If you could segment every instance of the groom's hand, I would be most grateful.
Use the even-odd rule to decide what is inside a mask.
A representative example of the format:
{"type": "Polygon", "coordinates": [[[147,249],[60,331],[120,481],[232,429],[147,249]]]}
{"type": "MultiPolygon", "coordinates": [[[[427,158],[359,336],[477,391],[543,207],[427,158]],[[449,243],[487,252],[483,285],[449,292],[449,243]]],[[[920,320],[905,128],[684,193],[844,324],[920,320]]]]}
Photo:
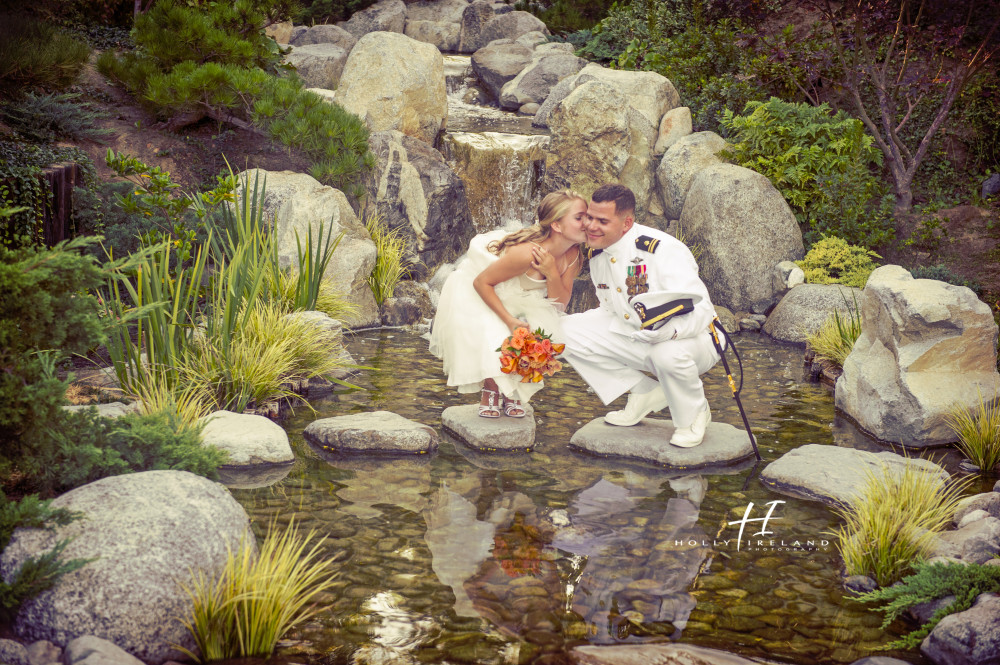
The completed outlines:
{"type": "Polygon", "coordinates": [[[653,344],[674,339],[677,337],[677,332],[675,327],[669,324],[663,326],[656,330],[638,330],[631,333],[630,335],[633,340],[646,343],[653,344]]]}

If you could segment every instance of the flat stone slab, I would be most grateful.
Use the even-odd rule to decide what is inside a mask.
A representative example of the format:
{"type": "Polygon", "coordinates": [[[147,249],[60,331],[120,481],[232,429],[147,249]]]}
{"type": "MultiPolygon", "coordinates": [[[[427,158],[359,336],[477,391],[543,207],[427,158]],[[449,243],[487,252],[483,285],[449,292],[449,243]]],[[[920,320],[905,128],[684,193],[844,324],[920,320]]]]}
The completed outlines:
{"type": "Polygon", "coordinates": [[[578,665],[751,665],[755,662],[734,654],[719,650],[687,644],[636,644],[607,646],[599,645],[590,645],[577,647],[572,650],[570,655],[578,665]]]}
{"type": "Polygon", "coordinates": [[[321,419],[309,424],[303,432],[304,438],[311,444],[323,450],[334,453],[365,454],[424,454],[435,451],[438,446],[438,435],[431,427],[387,411],[371,412],[321,419]]]}
{"type": "Polygon", "coordinates": [[[447,407],[442,414],[442,424],[445,429],[471,448],[483,452],[530,452],[534,447],[535,425],[533,410],[530,405],[524,405],[526,414],[523,418],[512,418],[503,415],[499,418],[483,418],[478,415],[478,404],[447,407]]]}
{"type": "Polygon", "coordinates": [[[644,419],[637,425],[629,427],[620,427],[607,424],[602,417],[594,419],[575,432],[570,441],[570,447],[597,455],[634,459],[653,463],[670,468],[682,470],[727,466],[754,456],[750,438],[745,431],[724,423],[710,422],[704,441],[694,448],[681,448],[668,444],[675,429],[672,420],[644,419]]]}
{"type": "Polygon", "coordinates": [[[867,481],[868,473],[881,473],[884,467],[887,473],[901,473],[908,463],[938,476],[944,484],[950,475],[937,464],[921,458],[907,458],[891,452],[877,453],[829,445],[807,444],[789,452],[767,466],[759,478],[765,485],[777,492],[802,499],[819,501],[831,506],[849,505],[861,491],[867,481]]]}
{"type": "Polygon", "coordinates": [[[294,461],[294,457],[287,434],[281,426],[262,416],[220,410],[203,417],[201,421],[205,423],[202,433],[203,444],[216,446],[229,454],[227,465],[241,467],[263,465],[286,464],[294,461]]]}

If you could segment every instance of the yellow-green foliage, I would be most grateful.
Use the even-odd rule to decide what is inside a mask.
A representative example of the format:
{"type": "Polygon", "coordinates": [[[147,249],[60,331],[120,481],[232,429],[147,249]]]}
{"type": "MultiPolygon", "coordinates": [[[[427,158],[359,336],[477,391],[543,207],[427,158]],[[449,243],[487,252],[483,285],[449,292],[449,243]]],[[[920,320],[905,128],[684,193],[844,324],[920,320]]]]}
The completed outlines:
{"type": "Polygon", "coordinates": [[[808,345],[815,353],[817,357],[830,361],[843,368],[843,364],[861,333],[861,317],[855,302],[855,307],[843,315],[838,309],[833,312],[816,332],[808,335],[806,341],[808,345]]]}
{"type": "Polygon", "coordinates": [[[392,296],[399,281],[409,274],[409,262],[406,257],[406,243],[397,230],[387,228],[381,217],[376,211],[365,216],[364,223],[376,246],[377,252],[376,263],[368,281],[376,301],[380,305],[392,296]]]}
{"type": "MultiPolygon", "coordinates": [[[[314,307],[315,311],[320,311],[337,320],[344,321],[357,313],[358,307],[347,299],[343,293],[339,291],[330,279],[322,279],[314,307]]],[[[267,280],[267,286],[269,297],[279,303],[288,312],[296,311],[296,294],[298,278],[298,272],[292,269],[278,271],[277,276],[269,274],[267,280]]]]}
{"type": "Polygon", "coordinates": [[[320,542],[314,540],[315,532],[300,536],[293,525],[279,535],[272,533],[265,538],[256,557],[251,547],[244,545],[237,552],[230,551],[225,567],[217,579],[203,571],[192,571],[192,581],[184,587],[193,603],[193,615],[183,620],[185,625],[194,637],[200,654],[186,652],[199,663],[229,658],[271,655],[278,641],[290,630],[311,618],[321,608],[314,602],[334,584],[336,577],[323,557],[320,542]]]}
{"type": "Polygon", "coordinates": [[[804,270],[806,282],[821,284],[839,283],[863,289],[870,274],[878,267],[872,259],[882,258],[877,254],[863,247],[848,244],[846,240],[835,236],[824,237],[813,245],[803,260],[795,263],[804,270]]]}
{"type": "Polygon", "coordinates": [[[37,19],[19,14],[2,13],[0,17],[0,90],[7,92],[4,97],[9,99],[11,92],[40,87],[59,89],[71,84],[86,63],[91,49],[84,43],[37,19]]]}
{"type": "Polygon", "coordinates": [[[950,522],[964,491],[971,480],[943,483],[938,475],[930,473],[908,462],[902,471],[893,472],[885,468],[877,472],[868,471],[866,483],[861,493],[850,505],[836,511],[846,523],[833,533],[839,537],[838,547],[849,575],[866,575],[874,578],[880,586],[886,586],[900,579],[916,562],[925,558],[932,552],[937,533],[943,530],[950,522]]]}
{"type": "Polygon", "coordinates": [[[971,411],[962,407],[956,407],[946,418],[947,423],[959,439],[957,446],[983,473],[990,473],[1000,462],[1000,403],[996,400],[988,402],[979,392],[979,405],[971,411]]]}

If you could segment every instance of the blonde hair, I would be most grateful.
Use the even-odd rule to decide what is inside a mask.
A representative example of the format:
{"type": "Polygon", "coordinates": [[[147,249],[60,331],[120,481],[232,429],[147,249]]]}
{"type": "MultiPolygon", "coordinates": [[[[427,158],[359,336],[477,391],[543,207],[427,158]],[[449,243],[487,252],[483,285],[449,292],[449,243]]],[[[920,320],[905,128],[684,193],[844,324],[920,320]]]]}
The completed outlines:
{"type": "Polygon", "coordinates": [[[494,254],[499,255],[508,247],[526,242],[539,242],[548,238],[551,233],[551,224],[565,216],[574,202],[578,200],[586,204],[586,199],[578,193],[568,188],[551,192],[544,197],[537,208],[537,222],[533,225],[507,235],[501,240],[491,242],[487,249],[494,254]]]}

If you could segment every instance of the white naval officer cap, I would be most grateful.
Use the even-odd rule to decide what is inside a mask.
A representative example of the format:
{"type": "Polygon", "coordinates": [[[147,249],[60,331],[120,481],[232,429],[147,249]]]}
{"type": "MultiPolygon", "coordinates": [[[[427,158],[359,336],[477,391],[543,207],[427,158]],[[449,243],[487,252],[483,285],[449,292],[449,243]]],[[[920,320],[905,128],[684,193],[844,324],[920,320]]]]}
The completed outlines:
{"type": "Polygon", "coordinates": [[[672,318],[691,312],[696,304],[703,299],[699,294],[669,291],[650,291],[630,297],[629,303],[637,313],[640,321],[640,328],[646,330],[656,330],[672,318]]]}

